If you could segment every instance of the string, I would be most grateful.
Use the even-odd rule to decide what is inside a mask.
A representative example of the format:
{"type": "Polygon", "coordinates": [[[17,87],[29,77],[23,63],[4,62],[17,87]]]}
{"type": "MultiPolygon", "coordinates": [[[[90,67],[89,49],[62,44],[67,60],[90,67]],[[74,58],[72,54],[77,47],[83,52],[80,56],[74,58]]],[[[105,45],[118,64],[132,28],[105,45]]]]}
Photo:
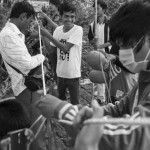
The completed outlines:
{"type": "Polygon", "coordinates": [[[108,105],[109,100],[112,104],[110,93],[110,92],[106,79],[105,73],[104,72],[104,68],[102,64],[102,62],[100,58],[100,54],[99,57],[99,58],[102,72],[105,84],[108,94],[108,102],[106,101],[108,105]]]}
{"type": "MultiPolygon", "coordinates": [[[[41,63],[42,75],[43,87],[44,95],[46,95],[46,91],[45,78],[44,68],[43,63],[41,63]]],[[[35,16],[36,20],[36,21],[38,25],[39,35],[40,48],[40,52],[42,55],[42,50],[41,37],[41,31],[40,26],[36,17],[35,16]]]]}
{"type": "MultiPolygon", "coordinates": [[[[97,0],[95,0],[95,33],[94,33],[95,35],[95,39],[97,39],[97,29],[96,31],[97,27],[97,0]]],[[[94,83],[92,83],[92,102],[94,99],[94,83]]]]}

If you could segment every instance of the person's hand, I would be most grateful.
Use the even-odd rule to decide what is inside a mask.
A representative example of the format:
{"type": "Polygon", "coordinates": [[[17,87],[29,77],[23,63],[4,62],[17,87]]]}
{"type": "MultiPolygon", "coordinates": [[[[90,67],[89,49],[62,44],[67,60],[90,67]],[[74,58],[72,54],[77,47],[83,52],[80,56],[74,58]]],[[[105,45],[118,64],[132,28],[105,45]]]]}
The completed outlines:
{"type": "Polygon", "coordinates": [[[27,139],[30,143],[33,142],[34,138],[34,134],[32,130],[28,129],[25,129],[25,133],[24,133],[27,139]]]}
{"type": "Polygon", "coordinates": [[[83,126],[83,122],[88,119],[92,117],[93,115],[93,109],[87,106],[84,106],[78,113],[73,122],[74,127],[79,129],[81,129],[79,128],[83,126]]]}
{"type": "MultiPolygon", "coordinates": [[[[89,125],[85,125],[82,129],[80,133],[78,134],[75,144],[75,150],[79,150],[86,149],[90,148],[96,150],[98,149],[98,145],[101,137],[102,136],[102,132],[103,126],[99,124],[93,124],[89,125]]],[[[98,103],[96,102],[98,101],[93,101],[92,104],[93,113],[92,118],[99,118],[103,117],[103,115],[104,111],[102,107],[100,107],[98,103]]],[[[92,114],[92,111],[88,111],[88,114],[87,111],[83,111],[86,113],[79,113],[80,117],[78,115],[76,118],[76,123],[78,122],[79,124],[79,121],[82,122],[81,120],[83,120],[84,116],[87,117],[92,114]],[[78,121],[77,122],[77,117],[78,118],[82,118],[83,119],[79,119],[78,119],[78,121]]]]}
{"type": "Polygon", "coordinates": [[[38,91],[38,95],[36,99],[36,102],[34,104],[40,111],[44,117],[49,118],[55,117],[54,111],[55,113],[57,106],[63,101],[61,100],[56,97],[49,94],[44,95],[40,95],[42,94],[42,91],[38,91]]]}
{"type": "Polygon", "coordinates": [[[40,11],[40,15],[41,17],[46,19],[46,21],[48,17],[49,18],[46,14],[47,13],[41,12],[40,11]]]}
{"type": "Polygon", "coordinates": [[[107,54],[107,58],[111,61],[116,59],[116,56],[111,54],[107,54]]]}

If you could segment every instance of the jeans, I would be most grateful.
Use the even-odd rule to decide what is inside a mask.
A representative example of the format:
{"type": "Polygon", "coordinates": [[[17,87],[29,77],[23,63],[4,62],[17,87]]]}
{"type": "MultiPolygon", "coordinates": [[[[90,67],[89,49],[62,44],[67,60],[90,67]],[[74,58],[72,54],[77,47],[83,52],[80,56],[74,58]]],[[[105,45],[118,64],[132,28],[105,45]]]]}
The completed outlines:
{"type": "Polygon", "coordinates": [[[70,79],[58,77],[57,80],[58,78],[57,84],[58,82],[58,88],[59,98],[62,100],[67,100],[66,93],[66,89],[70,90],[69,91],[70,96],[70,100],[73,105],[79,104],[79,78],[74,78],[70,79]]]}

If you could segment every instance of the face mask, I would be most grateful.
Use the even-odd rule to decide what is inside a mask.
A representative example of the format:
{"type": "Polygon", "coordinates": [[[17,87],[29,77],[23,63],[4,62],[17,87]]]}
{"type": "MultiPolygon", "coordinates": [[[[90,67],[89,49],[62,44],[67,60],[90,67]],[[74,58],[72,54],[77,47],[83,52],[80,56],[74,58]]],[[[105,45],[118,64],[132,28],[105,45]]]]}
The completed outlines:
{"type": "Polygon", "coordinates": [[[143,36],[132,50],[132,48],[124,50],[119,50],[119,58],[124,67],[128,69],[129,71],[134,73],[138,73],[142,70],[146,70],[148,61],[147,59],[150,53],[150,49],[148,52],[144,60],[145,61],[135,62],[135,61],[133,52],[138,45],[141,41],[143,38],[143,36]]]}

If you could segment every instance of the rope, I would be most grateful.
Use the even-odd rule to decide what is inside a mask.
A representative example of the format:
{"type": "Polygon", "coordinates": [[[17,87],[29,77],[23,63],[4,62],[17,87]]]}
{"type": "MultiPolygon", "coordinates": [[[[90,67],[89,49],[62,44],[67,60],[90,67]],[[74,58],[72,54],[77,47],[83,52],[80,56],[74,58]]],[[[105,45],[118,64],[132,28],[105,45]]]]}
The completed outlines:
{"type": "Polygon", "coordinates": [[[41,114],[31,126],[30,129],[32,129],[43,116],[41,114]]]}
{"type": "Polygon", "coordinates": [[[36,139],[41,131],[46,121],[46,118],[44,118],[43,121],[40,126],[36,134],[35,133],[35,138],[33,139],[36,139]]]}
{"type": "Polygon", "coordinates": [[[95,124],[114,124],[118,125],[116,124],[130,125],[130,126],[137,125],[146,126],[150,126],[150,118],[136,119],[132,120],[134,119],[126,119],[120,118],[116,118],[110,119],[112,118],[106,119],[107,118],[104,118],[100,119],[89,119],[84,122],[84,125],[95,124]]]}
{"type": "MultiPolygon", "coordinates": [[[[44,68],[43,63],[41,63],[42,75],[43,87],[44,95],[46,95],[46,91],[45,78],[44,68]]],[[[38,25],[39,36],[40,50],[40,54],[42,54],[42,50],[41,37],[41,31],[39,23],[37,19],[37,17],[35,17],[36,21],[38,25]]]]}
{"type": "Polygon", "coordinates": [[[105,85],[108,93],[108,100],[109,98],[108,102],[106,101],[108,105],[109,100],[112,104],[110,93],[110,92],[106,79],[105,73],[104,72],[104,68],[102,64],[102,62],[100,58],[100,56],[99,54],[100,64],[102,69],[102,73],[104,78],[105,85]]]}
{"type": "MultiPolygon", "coordinates": [[[[116,118],[112,118],[106,119],[107,118],[103,118],[101,119],[89,119],[85,121],[84,121],[83,125],[98,124],[112,124],[117,125],[119,124],[132,126],[137,125],[146,126],[150,126],[150,118],[134,119],[135,120],[131,119],[116,118]]],[[[72,127],[73,123],[73,122],[65,120],[59,120],[59,122],[64,124],[71,125],[72,127]]]]}
{"type": "MultiPolygon", "coordinates": [[[[34,141],[35,140],[41,131],[46,121],[46,118],[44,118],[43,117],[41,114],[31,126],[29,129],[31,129],[32,131],[32,129],[39,121],[39,120],[43,118],[44,119],[43,120],[41,124],[34,137],[34,141]]],[[[27,150],[30,150],[30,146],[32,142],[28,142],[30,143],[27,143],[27,150]]]]}
{"type": "MultiPolygon", "coordinates": [[[[41,63],[42,75],[43,87],[44,95],[46,95],[46,91],[45,78],[44,68],[43,63],[41,63]]],[[[40,54],[42,54],[42,50],[41,37],[41,30],[37,17],[35,17],[36,22],[38,26],[39,38],[40,50],[40,54]]],[[[33,6],[32,0],[29,0],[31,5],[33,6]]]]}
{"type": "MultiPolygon", "coordinates": [[[[97,29],[96,31],[97,27],[97,0],[95,0],[95,31],[94,35],[95,33],[95,38],[97,38],[97,29]]],[[[94,99],[94,83],[92,83],[92,102],[94,99]]]]}

